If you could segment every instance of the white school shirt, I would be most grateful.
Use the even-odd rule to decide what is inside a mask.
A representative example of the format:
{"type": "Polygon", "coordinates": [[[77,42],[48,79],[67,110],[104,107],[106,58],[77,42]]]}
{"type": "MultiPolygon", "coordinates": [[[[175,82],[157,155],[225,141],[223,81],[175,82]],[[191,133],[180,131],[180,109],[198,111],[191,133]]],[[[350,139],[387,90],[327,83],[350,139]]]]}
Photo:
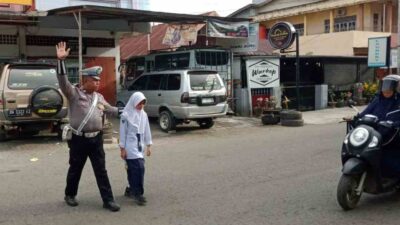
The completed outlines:
{"type": "Polygon", "coordinates": [[[151,145],[152,144],[152,140],[150,128],[148,119],[147,114],[144,121],[145,122],[144,127],[144,134],[140,134],[142,151],[140,152],[139,153],[138,146],[138,141],[136,136],[137,132],[137,128],[130,124],[126,119],[122,118],[121,117],[120,124],[120,141],[119,145],[121,148],[125,148],[125,149],[127,153],[127,158],[125,159],[131,159],[144,158],[143,154],[147,145],[151,145]]]}

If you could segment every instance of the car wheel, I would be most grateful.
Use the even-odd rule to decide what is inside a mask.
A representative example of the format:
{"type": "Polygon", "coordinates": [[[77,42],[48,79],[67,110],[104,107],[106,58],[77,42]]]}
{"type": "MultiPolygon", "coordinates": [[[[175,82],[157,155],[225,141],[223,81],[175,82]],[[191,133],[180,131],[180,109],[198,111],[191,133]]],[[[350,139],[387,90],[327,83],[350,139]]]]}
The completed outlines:
{"type": "Polygon", "coordinates": [[[176,125],[175,119],[170,111],[166,110],[165,110],[161,112],[159,116],[159,125],[161,130],[165,132],[167,132],[175,129],[176,125]]]}
{"type": "Polygon", "coordinates": [[[197,121],[197,122],[201,128],[206,129],[207,129],[211,128],[214,124],[214,120],[211,118],[205,118],[207,119],[202,119],[197,121]]]}
{"type": "Polygon", "coordinates": [[[52,117],[56,115],[62,108],[63,104],[63,98],[60,92],[55,88],[48,86],[43,86],[36,88],[32,93],[30,98],[30,102],[31,106],[33,112],[41,117],[52,117]]]}

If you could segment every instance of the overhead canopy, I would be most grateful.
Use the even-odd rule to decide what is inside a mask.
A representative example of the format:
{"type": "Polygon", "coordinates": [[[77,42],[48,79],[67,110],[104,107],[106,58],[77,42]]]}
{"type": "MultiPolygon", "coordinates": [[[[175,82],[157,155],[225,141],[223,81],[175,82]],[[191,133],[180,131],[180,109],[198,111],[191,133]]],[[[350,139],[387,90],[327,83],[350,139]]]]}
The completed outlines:
{"type": "Polygon", "coordinates": [[[203,22],[207,20],[214,19],[222,21],[231,22],[249,21],[252,19],[244,18],[222,17],[213,16],[197,15],[184,14],[170,13],[150,11],[129,9],[108,7],[101,6],[85,5],[75,6],[59,8],[47,11],[49,16],[56,15],[67,15],[73,13],[82,12],[88,20],[107,19],[125,19],[131,22],[151,22],[172,23],[176,22],[183,23],[199,23],[203,22]]]}

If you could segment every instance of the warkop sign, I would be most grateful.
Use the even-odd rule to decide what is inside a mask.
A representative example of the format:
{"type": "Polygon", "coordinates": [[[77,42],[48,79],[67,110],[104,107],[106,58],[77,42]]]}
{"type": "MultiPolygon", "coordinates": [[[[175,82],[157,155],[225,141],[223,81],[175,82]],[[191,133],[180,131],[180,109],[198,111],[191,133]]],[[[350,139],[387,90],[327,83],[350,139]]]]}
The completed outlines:
{"type": "Polygon", "coordinates": [[[248,79],[248,83],[251,88],[262,88],[279,87],[280,84],[279,79],[279,59],[257,60],[259,59],[248,59],[246,62],[248,79]]]}
{"type": "Polygon", "coordinates": [[[293,25],[287,22],[279,22],[274,25],[270,30],[268,34],[268,39],[272,47],[278,49],[285,49],[291,46],[292,44],[295,39],[295,35],[296,30],[293,25]]]}

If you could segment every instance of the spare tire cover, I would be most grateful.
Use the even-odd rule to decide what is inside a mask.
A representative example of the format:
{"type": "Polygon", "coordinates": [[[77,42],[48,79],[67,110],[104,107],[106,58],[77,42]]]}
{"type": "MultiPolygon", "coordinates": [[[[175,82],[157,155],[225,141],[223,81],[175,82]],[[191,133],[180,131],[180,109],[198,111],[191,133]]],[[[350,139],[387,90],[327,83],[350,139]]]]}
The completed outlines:
{"type": "Polygon", "coordinates": [[[36,89],[32,92],[31,99],[30,103],[31,103],[32,112],[42,117],[50,117],[54,116],[62,109],[63,103],[63,98],[60,92],[55,88],[47,86],[43,86],[36,89]]]}

